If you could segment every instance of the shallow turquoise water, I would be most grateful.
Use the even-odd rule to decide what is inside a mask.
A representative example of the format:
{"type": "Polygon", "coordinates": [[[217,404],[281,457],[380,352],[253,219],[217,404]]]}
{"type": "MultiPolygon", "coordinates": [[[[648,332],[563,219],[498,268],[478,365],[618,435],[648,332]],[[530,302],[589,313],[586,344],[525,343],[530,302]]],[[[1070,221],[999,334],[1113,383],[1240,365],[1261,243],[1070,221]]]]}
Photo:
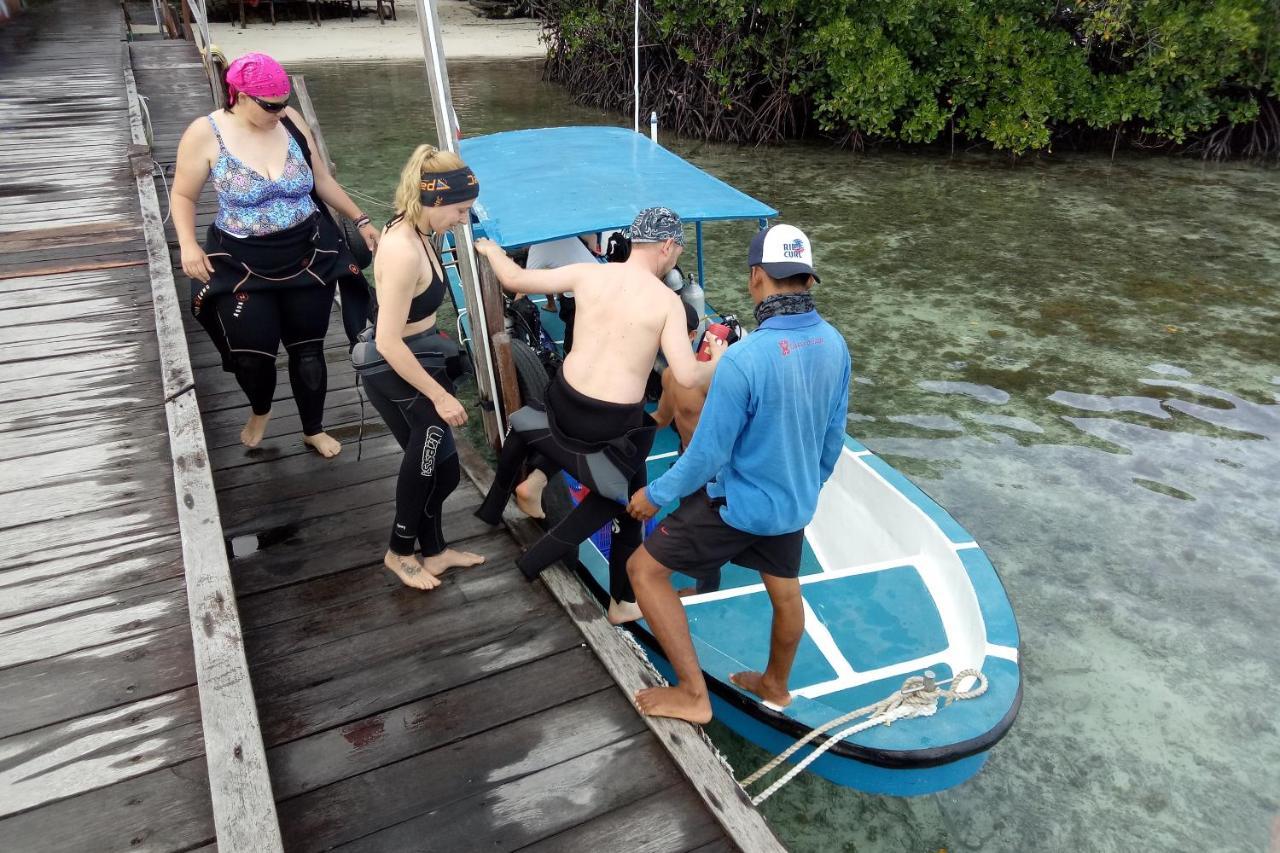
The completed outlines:
{"type": "MultiPolygon", "coordinates": [[[[667,139],[672,149],[776,208],[811,235],[822,277],[818,305],[845,333],[856,363],[850,431],[928,490],[982,542],[1003,575],[1022,628],[1026,697],[1019,721],[976,779],[944,794],[907,801],[865,796],[805,777],[769,801],[763,811],[792,849],[820,851],[1109,851],[1280,851],[1280,621],[1280,340],[1280,173],[1240,165],[1210,166],[1190,161],[1072,157],[1014,166],[1000,158],[886,154],[856,156],[807,145],[776,149],[742,149],[667,139]]],[[[389,199],[401,164],[415,143],[435,139],[420,65],[303,66],[341,181],[378,198],[389,199]]],[[[537,62],[451,65],[457,113],[468,135],[552,124],[623,123],[625,119],[573,106],[558,88],[542,82],[537,62]]],[[[717,307],[747,315],[745,250],[753,225],[707,226],[708,294],[717,307]]],[[[768,758],[721,727],[712,735],[742,776],[768,758]]]]}

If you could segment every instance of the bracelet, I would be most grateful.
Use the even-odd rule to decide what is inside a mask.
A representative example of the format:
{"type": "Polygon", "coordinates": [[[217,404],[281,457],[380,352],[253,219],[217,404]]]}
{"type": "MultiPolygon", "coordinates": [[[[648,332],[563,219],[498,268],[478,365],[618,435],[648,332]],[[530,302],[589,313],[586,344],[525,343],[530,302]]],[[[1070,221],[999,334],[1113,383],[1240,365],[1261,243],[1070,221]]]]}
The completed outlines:
{"type": "Polygon", "coordinates": [[[371,220],[369,216],[362,214],[354,221],[354,225],[357,229],[367,224],[371,224],[371,220]]]}

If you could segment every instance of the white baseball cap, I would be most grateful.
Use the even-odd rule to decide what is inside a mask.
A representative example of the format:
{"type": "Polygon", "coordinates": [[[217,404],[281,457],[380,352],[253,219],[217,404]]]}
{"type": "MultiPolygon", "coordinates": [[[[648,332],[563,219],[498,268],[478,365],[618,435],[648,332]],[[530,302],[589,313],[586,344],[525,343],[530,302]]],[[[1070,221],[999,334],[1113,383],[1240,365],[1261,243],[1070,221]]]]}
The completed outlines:
{"type": "Polygon", "coordinates": [[[773,279],[782,279],[799,274],[812,275],[815,281],[819,280],[814,268],[811,242],[799,228],[784,224],[777,224],[757,233],[751,242],[748,259],[749,267],[761,266],[773,279]]]}

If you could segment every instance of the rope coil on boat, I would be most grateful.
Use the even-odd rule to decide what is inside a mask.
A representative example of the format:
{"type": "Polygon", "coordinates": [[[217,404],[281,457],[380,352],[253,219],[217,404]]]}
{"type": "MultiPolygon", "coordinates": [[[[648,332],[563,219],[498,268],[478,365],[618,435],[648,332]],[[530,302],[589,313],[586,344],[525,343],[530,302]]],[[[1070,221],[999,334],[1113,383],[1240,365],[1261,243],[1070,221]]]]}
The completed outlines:
{"type": "Polygon", "coordinates": [[[865,716],[869,718],[834,734],[763,792],[751,798],[753,805],[759,805],[787,784],[831,747],[850,736],[882,724],[888,726],[900,719],[931,716],[938,711],[938,699],[943,699],[943,708],[955,701],[977,698],[988,690],[988,679],[979,669],[966,669],[945,680],[937,681],[931,672],[907,678],[899,690],[880,701],[837,717],[814,729],[740,783],[745,789],[758,781],[820,735],[849,721],[865,716]],[[966,678],[973,678],[977,681],[969,690],[943,689],[944,684],[961,682],[966,678]]]}

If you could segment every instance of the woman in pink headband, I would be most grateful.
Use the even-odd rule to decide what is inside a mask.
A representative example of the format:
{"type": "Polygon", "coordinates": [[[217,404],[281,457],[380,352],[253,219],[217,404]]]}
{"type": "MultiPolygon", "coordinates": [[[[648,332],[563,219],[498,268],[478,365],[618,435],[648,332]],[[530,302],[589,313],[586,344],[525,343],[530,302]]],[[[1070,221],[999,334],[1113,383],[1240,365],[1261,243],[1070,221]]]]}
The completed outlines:
{"type": "Polygon", "coordinates": [[[291,86],[285,70],[271,57],[252,52],[233,61],[226,72],[227,107],[193,121],[180,141],[172,199],[172,214],[180,244],[183,269],[192,280],[192,310],[219,350],[224,370],[234,374],[253,410],[240,436],[244,446],[256,447],[265,435],[276,384],[276,355],[282,342],[288,354],[290,383],[301,420],[304,442],[326,459],[337,455],[342,445],[323,430],[327,370],[323,350],[336,284],[343,277],[364,279],[328,207],[354,221],[370,252],[376,248],[379,233],[332,176],[322,158],[311,157],[316,145],[306,122],[287,103],[291,86]],[[206,182],[211,178],[218,197],[218,212],[202,246],[195,230],[196,205],[206,182]]]}

